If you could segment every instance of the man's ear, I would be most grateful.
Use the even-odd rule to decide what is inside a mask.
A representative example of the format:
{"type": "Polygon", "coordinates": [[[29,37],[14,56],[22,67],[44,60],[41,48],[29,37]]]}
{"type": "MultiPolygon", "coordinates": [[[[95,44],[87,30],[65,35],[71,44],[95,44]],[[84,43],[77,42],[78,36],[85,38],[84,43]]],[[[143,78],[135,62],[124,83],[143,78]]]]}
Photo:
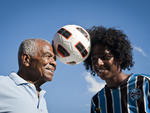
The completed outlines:
{"type": "Polygon", "coordinates": [[[21,58],[22,58],[22,64],[27,67],[31,66],[30,65],[30,63],[31,57],[29,55],[25,54],[23,54],[21,58]]]}

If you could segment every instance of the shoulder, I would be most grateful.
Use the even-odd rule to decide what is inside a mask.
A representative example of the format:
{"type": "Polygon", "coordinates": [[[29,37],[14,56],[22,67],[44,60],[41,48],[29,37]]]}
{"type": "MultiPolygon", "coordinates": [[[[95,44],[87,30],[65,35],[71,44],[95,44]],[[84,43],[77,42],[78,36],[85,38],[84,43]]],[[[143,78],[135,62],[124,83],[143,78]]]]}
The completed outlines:
{"type": "Polygon", "coordinates": [[[9,76],[4,76],[0,75],[0,93],[2,93],[6,91],[7,90],[12,89],[13,85],[14,87],[14,82],[11,80],[9,76]]]}
{"type": "Polygon", "coordinates": [[[140,78],[149,79],[150,81],[150,75],[148,74],[134,74],[130,77],[135,78],[140,78]]]}
{"type": "Polygon", "coordinates": [[[95,99],[99,98],[100,95],[103,95],[104,91],[104,89],[103,87],[100,91],[95,94],[95,95],[91,98],[95,100],[95,99]]]}
{"type": "Polygon", "coordinates": [[[129,83],[130,85],[135,84],[139,85],[148,84],[150,83],[150,75],[146,74],[135,74],[131,75],[131,76],[129,80],[129,83]]]}
{"type": "Polygon", "coordinates": [[[142,74],[138,75],[141,76],[145,78],[150,80],[150,75],[148,74],[142,74]]]}
{"type": "Polygon", "coordinates": [[[10,81],[10,78],[8,76],[0,75],[0,85],[5,84],[9,81],[10,81]]]}
{"type": "Polygon", "coordinates": [[[150,81],[150,74],[135,74],[138,76],[142,78],[149,79],[150,81]]]}
{"type": "Polygon", "coordinates": [[[141,73],[137,74],[132,74],[135,76],[141,76],[146,77],[150,77],[150,74],[146,74],[141,73]]]}

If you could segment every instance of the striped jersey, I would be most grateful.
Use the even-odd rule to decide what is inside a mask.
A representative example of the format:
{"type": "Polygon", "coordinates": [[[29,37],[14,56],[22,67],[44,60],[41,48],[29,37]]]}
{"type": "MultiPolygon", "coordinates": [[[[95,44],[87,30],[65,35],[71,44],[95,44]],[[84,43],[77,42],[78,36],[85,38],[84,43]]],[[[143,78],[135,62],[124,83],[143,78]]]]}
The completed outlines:
{"type": "Polygon", "coordinates": [[[95,95],[93,97],[91,101],[91,113],[150,113],[150,75],[140,74],[132,74],[128,79],[124,81],[116,88],[108,88],[107,85],[95,95]]]}

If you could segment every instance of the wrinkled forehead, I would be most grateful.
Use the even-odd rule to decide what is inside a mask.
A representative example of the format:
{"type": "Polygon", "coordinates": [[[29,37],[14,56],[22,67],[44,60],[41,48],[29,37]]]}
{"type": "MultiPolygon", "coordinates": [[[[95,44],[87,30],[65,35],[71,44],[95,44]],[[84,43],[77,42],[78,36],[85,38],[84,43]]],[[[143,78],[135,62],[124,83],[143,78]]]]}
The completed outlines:
{"type": "Polygon", "coordinates": [[[53,49],[51,45],[46,44],[42,46],[43,51],[49,51],[53,52],[53,49]]]}
{"type": "Polygon", "coordinates": [[[43,41],[39,41],[37,44],[37,48],[42,51],[44,52],[48,52],[53,53],[53,48],[51,44],[47,42],[43,41]]]}

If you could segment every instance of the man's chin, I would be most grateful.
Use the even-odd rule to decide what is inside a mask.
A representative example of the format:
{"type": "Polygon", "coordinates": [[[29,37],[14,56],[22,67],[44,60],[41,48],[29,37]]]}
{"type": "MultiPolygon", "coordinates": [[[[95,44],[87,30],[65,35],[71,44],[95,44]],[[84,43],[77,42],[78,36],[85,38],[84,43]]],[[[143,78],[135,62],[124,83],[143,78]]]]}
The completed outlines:
{"type": "Polygon", "coordinates": [[[45,82],[50,81],[52,81],[53,77],[53,75],[45,75],[44,78],[45,82]]]}
{"type": "Polygon", "coordinates": [[[102,72],[104,73],[100,73],[96,74],[103,80],[106,80],[107,76],[107,73],[106,73],[102,72]]]}

